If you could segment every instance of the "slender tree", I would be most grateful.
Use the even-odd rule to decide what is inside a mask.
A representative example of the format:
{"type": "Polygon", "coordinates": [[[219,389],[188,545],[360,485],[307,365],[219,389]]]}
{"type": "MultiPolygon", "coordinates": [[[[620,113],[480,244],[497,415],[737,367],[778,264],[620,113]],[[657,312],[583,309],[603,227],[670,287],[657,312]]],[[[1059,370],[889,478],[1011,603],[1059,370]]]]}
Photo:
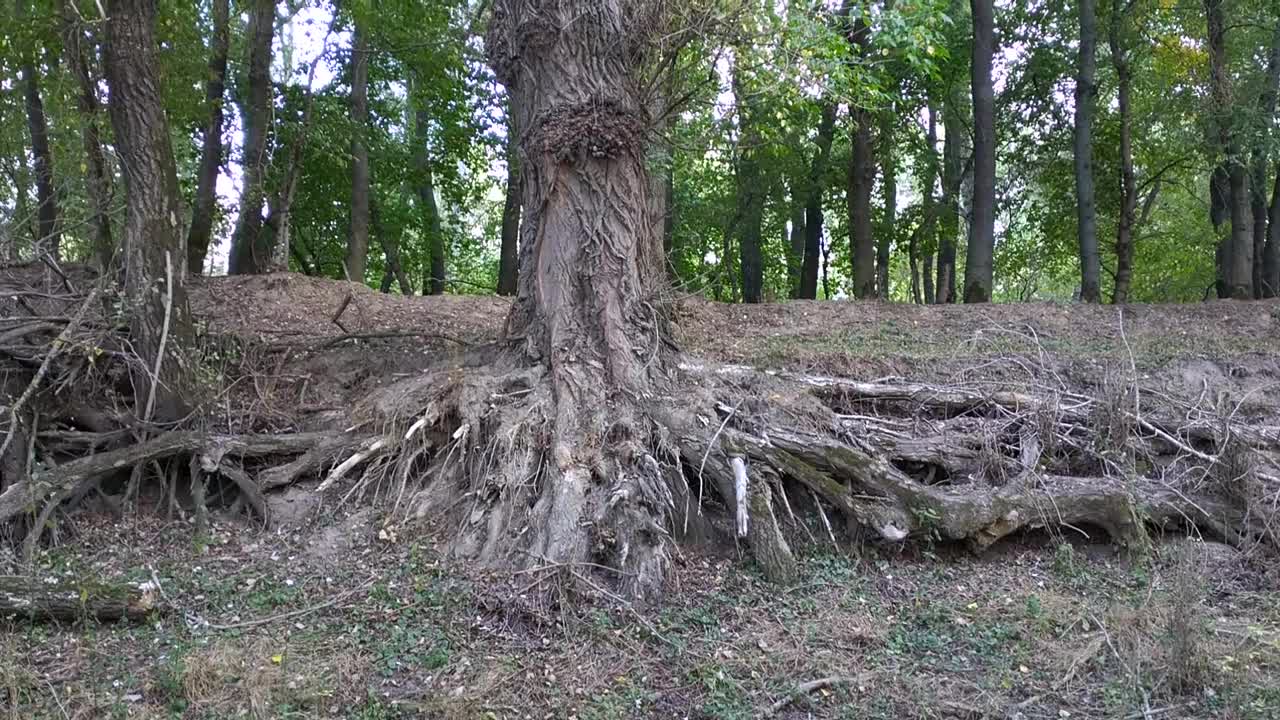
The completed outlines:
{"type": "Polygon", "coordinates": [[[276,0],[253,0],[249,10],[247,60],[247,93],[242,93],[241,112],[243,128],[243,153],[241,160],[243,179],[237,222],[233,233],[228,272],[232,274],[254,274],[266,272],[271,265],[272,244],[267,234],[263,232],[263,211],[267,200],[268,134],[270,130],[272,89],[270,70],[275,22],[276,0]]]}
{"type": "Polygon", "coordinates": [[[823,197],[825,189],[824,181],[830,161],[831,149],[834,139],[837,109],[833,103],[824,100],[820,107],[820,119],[817,131],[814,154],[809,171],[804,210],[804,249],[798,298],[816,300],[820,259],[822,254],[822,240],[824,229],[823,197]]]}
{"type": "MultiPolygon", "coordinates": [[[[1075,93],[1074,153],[1077,204],[1077,230],[1081,271],[1081,299],[1086,302],[1096,303],[1101,301],[1100,261],[1097,234],[1093,164],[1092,122],[1095,110],[1097,26],[1095,0],[1078,0],[1079,32],[1078,64],[1075,93]]],[[[1119,2],[1113,4],[1113,28],[1116,21],[1114,6],[1119,2]]],[[[1117,46],[1112,42],[1113,58],[1117,46]]]]}
{"type": "Polygon", "coordinates": [[[429,259],[424,273],[423,294],[442,295],[446,284],[446,274],[444,233],[435,195],[433,171],[430,156],[430,115],[425,108],[419,107],[415,112],[414,130],[416,139],[415,156],[415,190],[423,223],[422,231],[425,236],[429,259]]]}
{"type": "Polygon", "coordinates": [[[210,41],[208,71],[205,96],[207,119],[202,129],[201,152],[197,174],[197,185],[192,206],[191,222],[187,237],[187,270],[192,274],[202,274],[211,239],[216,201],[216,184],[223,158],[224,99],[229,48],[229,0],[212,0],[212,33],[210,41]]]}
{"type": "Polygon", "coordinates": [[[1133,153],[1132,102],[1132,74],[1129,53],[1122,39],[1123,27],[1132,5],[1121,0],[1112,0],[1111,14],[1108,38],[1112,63],[1116,73],[1118,114],[1120,125],[1121,198],[1115,248],[1117,259],[1113,303],[1120,304],[1127,302],[1131,283],[1134,251],[1134,237],[1138,199],[1138,193],[1133,153]]]}
{"type": "Polygon", "coordinates": [[[179,216],[181,206],[168,121],[163,106],[158,53],[154,35],[156,0],[109,0],[106,26],[105,61],[107,80],[110,90],[109,108],[124,179],[127,209],[122,242],[125,289],[131,340],[142,361],[131,364],[136,410],[142,421],[174,422],[186,416],[194,402],[192,375],[195,366],[186,358],[192,331],[183,278],[179,216]]]}
{"type": "Polygon", "coordinates": [[[82,120],[82,143],[85,155],[85,185],[91,211],[90,223],[94,258],[99,268],[105,271],[110,267],[116,250],[113,238],[110,214],[112,174],[106,159],[101,138],[100,117],[103,111],[98,95],[97,83],[90,68],[92,45],[86,49],[87,39],[80,20],[69,0],[62,0],[61,9],[65,58],[77,84],[77,104],[82,120]]]}
{"type": "Polygon", "coordinates": [[[518,161],[518,133],[508,109],[506,148],[507,177],[501,229],[501,238],[497,294],[508,296],[514,295],[517,289],[518,269],[518,246],[520,215],[520,179],[518,161]]]}
{"type": "Polygon", "coordinates": [[[1228,68],[1226,37],[1227,27],[1223,5],[1225,0],[1204,0],[1207,21],[1211,95],[1213,99],[1216,151],[1225,160],[1227,177],[1226,199],[1231,223],[1231,232],[1226,251],[1222,255],[1225,262],[1226,295],[1238,299],[1253,298],[1252,282],[1253,244],[1248,171],[1241,155],[1231,80],[1228,68]]]}
{"type": "Polygon", "coordinates": [[[739,124],[739,131],[735,167],[735,178],[737,205],[734,225],[739,252],[743,302],[758,303],[763,300],[763,274],[762,227],[765,196],[763,191],[758,156],[761,150],[762,140],[755,123],[753,101],[744,85],[742,65],[744,50],[739,48],[732,67],[732,79],[739,124]]]}
{"type": "MultiPolygon", "coordinates": [[[[30,138],[37,194],[37,226],[38,236],[36,244],[39,252],[49,252],[55,259],[61,255],[61,233],[59,222],[58,193],[55,186],[52,149],[50,144],[48,124],[41,95],[37,57],[38,51],[32,49],[24,53],[20,67],[20,83],[22,88],[27,125],[30,138]]],[[[17,0],[16,17],[21,18],[28,17],[30,10],[30,0],[17,0]]]]}
{"type": "Polygon", "coordinates": [[[1267,199],[1268,173],[1269,168],[1267,146],[1274,136],[1272,128],[1276,112],[1277,94],[1280,89],[1280,20],[1277,20],[1269,52],[1263,90],[1259,98],[1259,126],[1251,163],[1251,204],[1254,240],[1254,290],[1257,297],[1275,297],[1280,294],[1280,247],[1272,240],[1278,229],[1272,226],[1267,199]]]}
{"type": "Polygon", "coordinates": [[[369,47],[366,30],[358,17],[354,27],[350,65],[351,86],[349,116],[352,130],[351,149],[351,207],[345,269],[348,280],[359,283],[364,283],[369,245],[370,213],[370,164],[366,133],[369,118],[368,107],[369,47]]]}
{"type": "Polygon", "coordinates": [[[994,119],[994,93],[992,81],[992,68],[995,45],[993,0],[971,0],[974,33],[971,71],[974,123],[974,172],[972,209],[973,217],[966,258],[964,299],[966,303],[982,303],[991,300],[992,288],[995,210],[995,188],[996,154],[994,119]]]}
{"type": "MultiPolygon", "coordinates": [[[[876,293],[875,259],[876,253],[872,225],[871,200],[875,174],[875,156],[873,148],[874,117],[870,110],[856,104],[850,108],[852,127],[852,150],[847,176],[846,195],[851,246],[853,293],[856,298],[873,298],[876,293]]],[[[856,55],[864,60],[870,56],[870,27],[860,12],[849,26],[846,37],[856,55]]]]}

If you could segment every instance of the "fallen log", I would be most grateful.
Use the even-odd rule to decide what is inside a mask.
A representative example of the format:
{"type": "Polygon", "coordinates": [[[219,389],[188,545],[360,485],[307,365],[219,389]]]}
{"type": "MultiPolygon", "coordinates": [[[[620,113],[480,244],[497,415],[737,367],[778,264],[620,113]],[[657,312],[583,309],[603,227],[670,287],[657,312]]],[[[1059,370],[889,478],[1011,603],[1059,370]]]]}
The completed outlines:
{"type": "Polygon", "coordinates": [[[20,576],[0,576],[0,616],[21,618],[36,621],[73,622],[88,619],[102,621],[141,620],[158,607],[157,586],[151,584],[109,583],[96,581],[62,582],[51,583],[39,578],[20,576]]]}

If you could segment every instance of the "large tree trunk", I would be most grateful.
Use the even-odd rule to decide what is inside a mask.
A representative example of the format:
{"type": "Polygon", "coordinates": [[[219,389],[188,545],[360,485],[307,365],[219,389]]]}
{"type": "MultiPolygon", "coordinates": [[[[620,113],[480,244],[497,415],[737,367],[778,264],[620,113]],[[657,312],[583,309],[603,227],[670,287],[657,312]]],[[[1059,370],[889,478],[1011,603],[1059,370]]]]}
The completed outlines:
{"type": "Polygon", "coordinates": [[[267,139],[270,128],[272,88],[270,70],[275,19],[275,0],[252,0],[248,23],[247,96],[241,107],[243,127],[243,154],[241,159],[243,181],[237,221],[232,239],[228,270],[229,274],[256,274],[266,272],[272,265],[272,246],[263,230],[263,210],[266,203],[266,178],[268,162],[267,139]]]}
{"type": "Polygon", "coordinates": [[[829,163],[835,130],[837,109],[834,103],[823,100],[820,111],[820,120],[815,143],[816,147],[808,178],[804,225],[805,232],[804,251],[798,298],[803,299],[816,299],[824,223],[823,207],[824,181],[829,163]]]}
{"type": "Polygon", "coordinates": [[[766,196],[762,188],[762,181],[757,156],[760,152],[762,139],[755,126],[755,112],[742,80],[739,55],[733,63],[732,81],[739,121],[738,151],[735,166],[735,179],[737,203],[735,229],[738,242],[743,303],[760,303],[763,299],[763,267],[762,236],[763,208],[766,196]]]}
{"type": "MultiPolygon", "coordinates": [[[[1079,29],[1078,68],[1075,93],[1074,157],[1077,198],[1078,243],[1082,277],[1081,284],[1081,300],[1092,303],[1101,302],[1100,263],[1096,223],[1095,192],[1093,170],[1092,125],[1096,93],[1096,48],[1097,36],[1095,0],[1079,0],[1079,29]]],[[[1113,28],[1117,22],[1113,8],[1113,28]]],[[[1116,44],[1113,40],[1112,50],[1114,58],[1116,44]]]]}
{"type": "Polygon", "coordinates": [[[122,246],[124,259],[125,291],[131,343],[142,361],[130,364],[135,397],[135,413],[144,421],[174,422],[184,418],[195,402],[192,374],[195,368],[186,354],[190,346],[192,327],[184,288],[179,217],[181,210],[173,150],[161,93],[158,52],[154,36],[155,0],[112,0],[109,4],[105,50],[107,77],[110,90],[109,107],[125,182],[127,209],[122,246]]]}
{"type": "Polygon", "coordinates": [[[588,4],[534,0],[496,0],[488,38],[489,56],[500,81],[512,91],[512,110],[525,138],[521,145],[522,206],[526,215],[521,228],[519,290],[507,326],[507,337],[521,348],[523,356],[546,370],[552,406],[545,435],[549,444],[537,502],[514,505],[529,515],[520,562],[537,567],[557,563],[572,565],[593,559],[621,570],[625,588],[635,593],[658,589],[669,561],[655,514],[663,502],[654,492],[659,479],[643,456],[641,439],[648,430],[636,415],[634,399],[642,397],[664,367],[663,327],[652,291],[663,283],[662,243],[650,220],[647,196],[652,190],[645,145],[648,118],[636,81],[655,21],[646,15],[652,5],[636,0],[600,0],[588,4]]]}
{"type": "Polygon", "coordinates": [[[994,92],[992,82],[992,68],[995,46],[993,0],[971,0],[974,33],[971,74],[974,115],[974,154],[973,217],[966,259],[964,299],[966,303],[989,302],[992,294],[994,241],[996,152],[994,120],[994,92]]]}
{"type": "Polygon", "coordinates": [[[102,109],[95,80],[91,72],[89,59],[92,46],[87,51],[84,45],[86,38],[78,16],[68,0],[63,0],[61,8],[63,24],[64,54],[78,85],[77,104],[83,118],[82,141],[85,153],[85,183],[91,209],[92,246],[95,260],[100,270],[107,271],[112,262],[115,252],[110,216],[111,175],[102,146],[99,119],[102,109]]]}
{"type": "Polygon", "coordinates": [[[1248,172],[1240,154],[1238,123],[1233,116],[1235,110],[1230,77],[1227,66],[1226,27],[1222,0],[1204,0],[1207,21],[1210,68],[1210,83],[1215,116],[1217,151],[1225,157],[1228,182],[1228,200],[1231,223],[1231,231],[1228,252],[1224,252],[1227,295],[1237,299],[1248,299],[1253,297],[1252,283],[1253,245],[1248,177],[1248,172]]]}
{"type": "Polygon", "coordinates": [[[426,237],[429,259],[424,272],[423,294],[439,295],[444,293],[446,281],[444,233],[435,196],[434,181],[429,148],[429,128],[430,116],[425,109],[419,108],[415,113],[415,132],[417,137],[415,152],[415,187],[423,224],[422,231],[426,237]]]}
{"type": "Polygon", "coordinates": [[[223,154],[222,136],[224,117],[223,107],[229,47],[229,0],[212,0],[212,31],[205,98],[207,105],[208,117],[202,131],[202,145],[190,226],[187,238],[187,271],[194,275],[202,274],[210,245],[216,200],[216,185],[223,154]]]}
{"type": "Polygon", "coordinates": [[[497,291],[499,295],[510,296],[516,294],[518,274],[518,241],[521,210],[520,201],[520,180],[518,159],[519,151],[519,136],[513,119],[508,109],[506,157],[508,171],[501,228],[501,240],[497,291]]]}
{"type": "Polygon", "coordinates": [[[367,90],[368,86],[369,50],[366,32],[358,20],[354,30],[350,65],[351,83],[350,106],[350,120],[353,134],[351,142],[351,177],[352,187],[349,232],[345,261],[345,270],[349,281],[364,284],[369,244],[370,208],[370,174],[368,146],[365,137],[369,119],[367,90]]]}
{"type": "MultiPolygon", "coordinates": [[[[56,259],[60,257],[61,239],[59,224],[58,195],[55,187],[52,152],[49,140],[48,126],[40,91],[39,76],[36,60],[37,51],[33,50],[21,61],[20,74],[28,132],[30,136],[37,192],[38,212],[36,255],[46,251],[56,259]]],[[[16,15],[20,18],[26,17],[30,12],[29,0],[17,0],[16,15]]]]}
{"type": "Polygon", "coordinates": [[[1111,56],[1117,79],[1118,107],[1120,126],[1121,198],[1115,248],[1117,258],[1113,304],[1127,303],[1131,282],[1134,251],[1134,239],[1135,215],[1138,202],[1132,143],[1131,76],[1131,66],[1121,38],[1121,29],[1127,13],[1121,0],[1112,0],[1111,21],[1108,35],[1111,56]]]}

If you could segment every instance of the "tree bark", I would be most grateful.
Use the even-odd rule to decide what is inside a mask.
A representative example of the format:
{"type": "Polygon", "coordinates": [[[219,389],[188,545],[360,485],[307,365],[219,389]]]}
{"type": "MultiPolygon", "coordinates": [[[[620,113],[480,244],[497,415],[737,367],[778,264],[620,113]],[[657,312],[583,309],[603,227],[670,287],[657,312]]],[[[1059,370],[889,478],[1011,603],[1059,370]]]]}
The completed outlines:
{"type": "Polygon", "coordinates": [[[348,280],[358,283],[364,283],[369,245],[370,209],[370,173],[368,148],[365,137],[369,119],[367,90],[368,86],[369,50],[366,32],[358,20],[354,27],[350,67],[351,80],[350,119],[353,134],[351,142],[351,176],[352,186],[349,234],[345,262],[345,268],[348,280]]]}
{"type": "Polygon", "coordinates": [[[1251,193],[1255,258],[1254,288],[1256,296],[1269,298],[1280,295],[1280,249],[1274,241],[1278,228],[1272,223],[1266,193],[1268,182],[1268,166],[1266,144],[1272,137],[1271,125],[1276,111],[1277,95],[1280,90],[1280,22],[1277,22],[1269,54],[1264,90],[1260,97],[1261,135],[1254,150],[1252,165],[1251,193]]]}
{"type": "Polygon", "coordinates": [[[789,295],[793,300],[800,297],[804,260],[806,235],[805,220],[805,206],[808,192],[804,189],[805,181],[795,178],[790,189],[789,216],[789,234],[787,238],[788,256],[788,282],[789,295]]]}
{"type": "Polygon", "coordinates": [[[820,120],[817,132],[814,155],[810,168],[806,193],[804,224],[805,234],[803,259],[798,297],[802,299],[816,299],[820,259],[822,254],[822,239],[824,226],[823,197],[825,186],[824,180],[830,160],[830,153],[834,138],[837,109],[833,103],[823,100],[820,110],[820,120]]]}
{"type": "Polygon", "coordinates": [[[577,563],[593,557],[622,571],[624,591],[635,595],[658,588],[668,563],[661,537],[652,533],[657,498],[643,479],[654,477],[639,455],[618,451],[643,429],[634,403],[666,367],[661,339],[668,334],[651,291],[663,284],[662,240],[650,221],[646,195],[652,186],[646,153],[647,111],[637,90],[652,27],[649,3],[635,0],[598,0],[584,13],[580,4],[537,0],[496,0],[486,44],[497,77],[512,93],[512,110],[525,138],[521,145],[522,208],[526,214],[521,227],[519,290],[507,324],[507,336],[527,360],[545,369],[554,408],[545,431],[548,462],[522,545],[525,564],[577,563]],[[607,545],[592,540],[608,533],[607,545]]]}
{"type": "Polygon", "coordinates": [[[125,183],[127,206],[122,245],[124,262],[125,294],[131,341],[142,362],[131,363],[136,412],[143,421],[175,422],[185,417],[196,401],[191,373],[195,368],[185,355],[190,347],[192,329],[183,279],[180,228],[180,204],[175,163],[159,78],[159,56],[154,36],[155,0],[110,0],[105,48],[107,79],[110,90],[109,106],[125,183]]]}
{"type": "Polygon", "coordinates": [[[82,140],[86,158],[85,171],[86,189],[91,208],[92,247],[98,268],[105,273],[110,268],[116,250],[113,238],[110,216],[111,174],[102,146],[99,120],[102,110],[95,81],[90,70],[89,53],[84,46],[87,37],[69,0],[63,0],[61,7],[65,56],[78,85],[77,104],[83,121],[82,140]]]}
{"type": "MultiPolygon", "coordinates": [[[[872,230],[871,201],[875,172],[873,142],[873,117],[871,111],[854,105],[850,110],[852,125],[852,152],[848,170],[846,194],[851,246],[853,293],[859,299],[876,297],[876,249],[872,230]]],[[[870,27],[860,13],[847,30],[846,38],[851,48],[859,57],[864,59],[870,55],[870,27]]]]}
{"type": "Polygon", "coordinates": [[[501,230],[501,240],[497,291],[499,295],[511,296],[516,294],[518,274],[518,244],[521,209],[520,204],[520,178],[518,162],[519,148],[518,132],[508,108],[506,158],[508,170],[501,230]]]}
{"type": "Polygon", "coordinates": [[[876,263],[877,297],[888,302],[890,298],[890,254],[896,230],[897,172],[897,163],[895,143],[892,133],[893,124],[899,121],[891,103],[889,111],[882,116],[880,131],[877,143],[880,155],[883,201],[883,211],[880,226],[880,236],[877,240],[876,263]]]}
{"type": "Polygon", "coordinates": [[[233,235],[228,270],[229,274],[258,274],[268,271],[272,261],[272,248],[269,239],[263,232],[263,210],[266,203],[266,177],[268,162],[267,139],[270,128],[272,88],[270,73],[276,6],[275,0],[252,0],[248,26],[248,95],[241,108],[243,127],[243,155],[241,159],[243,182],[237,221],[233,235]]]}
{"type": "Polygon", "coordinates": [[[992,82],[992,68],[995,45],[993,0],[970,0],[974,32],[971,75],[974,116],[974,155],[973,218],[966,259],[964,299],[966,303],[981,303],[990,301],[992,295],[994,242],[996,153],[994,119],[994,92],[992,82]]]}
{"type": "Polygon", "coordinates": [[[224,97],[229,48],[229,0],[212,0],[212,31],[205,98],[208,115],[202,134],[201,154],[197,171],[197,185],[193,202],[191,222],[187,237],[187,271],[194,275],[202,274],[212,235],[212,228],[216,206],[216,184],[223,157],[222,135],[224,119],[224,97]]]}
{"type": "Polygon", "coordinates": [[[446,277],[443,228],[435,197],[433,174],[429,151],[429,113],[421,108],[415,111],[415,131],[417,138],[415,157],[415,186],[423,222],[422,231],[426,237],[429,259],[424,275],[424,294],[439,295],[444,293],[446,277]]]}
{"type": "Polygon", "coordinates": [[[917,244],[918,252],[923,251],[920,266],[923,294],[918,301],[924,304],[934,304],[936,296],[934,278],[934,252],[937,247],[938,231],[938,218],[941,204],[935,193],[935,188],[938,179],[937,124],[937,107],[931,103],[927,106],[926,147],[926,163],[923,175],[922,192],[924,206],[923,217],[919,234],[921,239],[917,244]]]}
{"type": "Polygon", "coordinates": [[[1117,258],[1115,284],[1112,300],[1115,305],[1127,303],[1131,284],[1134,250],[1134,237],[1135,215],[1138,202],[1132,143],[1131,76],[1131,65],[1121,37],[1122,25],[1128,12],[1121,0],[1112,0],[1111,21],[1108,36],[1111,56],[1117,79],[1118,109],[1120,126],[1121,199],[1115,248],[1117,258]]]}
{"type": "Polygon", "coordinates": [[[1229,252],[1224,254],[1227,264],[1227,294],[1234,299],[1249,299],[1253,297],[1253,241],[1251,225],[1252,219],[1247,168],[1241,157],[1238,125],[1233,116],[1235,111],[1230,77],[1227,66],[1226,27],[1222,0],[1204,0],[1207,22],[1210,65],[1210,83],[1215,115],[1214,121],[1217,131],[1217,151],[1225,157],[1228,181],[1228,197],[1231,226],[1229,252]]]}
{"type": "Polygon", "coordinates": [[[72,623],[88,619],[101,621],[140,620],[157,607],[157,596],[154,588],[128,584],[113,584],[87,581],[51,584],[42,579],[17,576],[0,576],[0,616],[16,617],[34,621],[50,621],[72,623]]]}
{"type": "Polygon", "coordinates": [[[755,127],[755,114],[752,101],[743,85],[740,64],[741,50],[732,67],[732,82],[739,123],[738,151],[735,166],[735,178],[737,205],[735,226],[738,243],[743,303],[760,303],[763,299],[763,280],[762,225],[765,200],[757,157],[763,140],[755,127]]]}
{"type": "Polygon", "coordinates": [[[944,137],[941,210],[942,214],[939,232],[935,299],[938,304],[951,304],[956,302],[956,242],[960,234],[961,219],[960,194],[963,177],[961,157],[963,150],[964,125],[961,115],[963,108],[958,88],[952,90],[943,110],[944,137]]]}
{"type": "MultiPolygon", "coordinates": [[[[1081,271],[1081,298],[1084,302],[1095,303],[1101,302],[1101,275],[1096,223],[1095,190],[1093,170],[1092,122],[1095,109],[1096,87],[1096,54],[1097,32],[1095,0],[1079,0],[1079,35],[1078,66],[1075,94],[1074,158],[1077,195],[1077,229],[1081,271]]],[[[1117,4],[1113,2],[1112,28],[1118,21],[1114,13],[1117,4]]],[[[1117,43],[1112,40],[1112,53],[1115,58],[1117,43]]]]}
{"type": "MultiPolygon", "coordinates": [[[[60,258],[61,238],[59,222],[58,195],[54,179],[53,160],[47,121],[41,96],[36,57],[39,51],[33,50],[21,61],[20,74],[28,132],[30,136],[37,192],[38,211],[36,253],[48,252],[55,259],[60,258]]],[[[30,12],[29,0],[17,0],[16,16],[24,19],[30,12]]]]}

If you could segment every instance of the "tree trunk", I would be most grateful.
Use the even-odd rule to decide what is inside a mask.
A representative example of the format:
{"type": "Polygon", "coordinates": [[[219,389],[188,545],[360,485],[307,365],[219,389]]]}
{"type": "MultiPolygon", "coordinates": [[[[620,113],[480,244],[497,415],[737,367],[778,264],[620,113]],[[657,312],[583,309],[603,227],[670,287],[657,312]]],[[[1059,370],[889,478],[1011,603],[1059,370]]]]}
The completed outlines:
{"type": "MultiPolygon", "coordinates": [[[[1097,36],[1095,0],[1079,0],[1079,28],[1078,69],[1075,94],[1074,160],[1077,195],[1077,228],[1081,270],[1081,298],[1084,302],[1095,303],[1101,302],[1101,275],[1096,223],[1095,192],[1093,170],[1092,126],[1096,94],[1096,50],[1097,36]]],[[[1118,22],[1113,2],[1112,28],[1118,22]]],[[[1116,42],[1112,40],[1112,52],[1115,59],[1116,42]]]]}
{"type": "Polygon", "coordinates": [[[956,303],[956,242],[960,234],[961,219],[960,195],[963,177],[961,157],[963,152],[964,123],[961,114],[963,110],[961,93],[956,86],[949,94],[949,98],[943,108],[944,138],[941,213],[941,221],[939,230],[935,301],[939,304],[956,303]]]}
{"type": "MultiPolygon", "coordinates": [[[[876,289],[875,258],[876,250],[873,236],[871,210],[871,197],[874,181],[873,118],[869,109],[853,106],[850,111],[853,125],[852,150],[847,179],[847,200],[851,247],[853,295],[860,299],[875,297],[876,289]]],[[[861,59],[870,56],[870,28],[860,13],[850,27],[846,36],[850,46],[861,59]]]]}
{"type": "Polygon", "coordinates": [[[1118,107],[1120,127],[1121,197],[1115,249],[1117,258],[1115,284],[1112,300],[1115,304],[1127,303],[1131,283],[1134,248],[1133,237],[1137,204],[1137,192],[1132,143],[1131,68],[1126,49],[1122,45],[1121,30],[1127,13],[1121,0],[1112,0],[1111,21],[1108,36],[1111,56],[1117,79],[1118,107]]]}
{"type": "Polygon", "coordinates": [[[823,100],[820,111],[820,119],[816,139],[816,147],[808,178],[804,225],[805,232],[804,251],[798,298],[803,299],[816,299],[817,295],[819,263],[822,255],[822,241],[824,224],[823,203],[825,184],[824,180],[830,160],[830,152],[834,138],[837,109],[833,103],[823,100]]]}
{"type": "Polygon", "coordinates": [[[90,71],[89,53],[84,46],[86,38],[78,17],[69,0],[63,0],[61,8],[63,24],[64,53],[78,85],[77,104],[83,119],[82,141],[85,152],[86,193],[90,201],[91,213],[90,223],[92,235],[91,243],[98,268],[105,273],[110,267],[116,250],[112,235],[110,215],[111,175],[102,146],[99,119],[102,110],[95,81],[90,71]]]}
{"type": "Polygon", "coordinates": [[[735,166],[735,178],[737,205],[735,226],[738,243],[743,303],[760,303],[763,299],[763,261],[761,229],[765,199],[757,156],[763,140],[756,130],[752,102],[743,86],[739,54],[732,65],[732,82],[739,123],[738,151],[735,166]]]}
{"type": "Polygon", "coordinates": [[[439,295],[444,293],[446,277],[443,228],[435,197],[433,174],[429,151],[429,113],[424,109],[417,109],[415,113],[415,131],[417,138],[415,157],[415,185],[423,221],[422,231],[426,237],[429,260],[424,273],[423,294],[439,295]]]}
{"type": "Polygon", "coordinates": [[[1227,197],[1231,223],[1231,232],[1228,249],[1224,254],[1228,296],[1237,299],[1248,299],[1253,297],[1252,283],[1253,243],[1247,169],[1240,153],[1238,124],[1233,116],[1235,111],[1230,77],[1227,65],[1226,27],[1222,0],[1204,0],[1207,22],[1210,65],[1210,83],[1214,109],[1214,121],[1217,131],[1217,151],[1225,157],[1228,183],[1227,197]]]}
{"type": "Polygon", "coordinates": [[[355,22],[350,69],[351,78],[350,119],[353,134],[351,142],[351,168],[352,188],[349,233],[345,262],[345,268],[348,281],[364,284],[369,244],[370,210],[370,179],[369,154],[365,136],[369,120],[367,91],[368,85],[369,49],[365,31],[360,22],[355,22]]]}
{"type": "Polygon", "coordinates": [[[789,234],[787,238],[788,256],[788,283],[789,297],[795,299],[800,297],[805,247],[805,205],[807,193],[804,188],[804,182],[797,178],[793,180],[790,190],[789,215],[789,234]]]}
{"type": "Polygon", "coordinates": [[[877,240],[876,266],[877,276],[877,296],[884,301],[890,300],[890,253],[896,231],[897,169],[895,141],[892,135],[892,124],[898,121],[891,105],[889,111],[882,118],[880,133],[877,141],[881,156],[880,160],[882,177],[883,211],[880,226],[880,236],[877,240]]]}
{"type": "MultiPolygon", "coordinates": [[[[30,55],[24,57],[20,67],[20,74],[28,132],[30,136],[37,192],[38,212],[36,255],[47,252],[55,259],[60,258],[61,242],[59,223],[58,195],[55,187],[52,152],[49,140],[48,125],[41,96],[36,58],[38,51],[32,50],[30,55]]],[[[29,0],[17,0],[16,15],[20,18],[26,17],[30,12],[29,0]]]]}
{"type": "Polygon", "coordinates": [[[202,146],[197,175],[197,185],[193,202],[191,222],[187,238],[187,271],[194,275],[202,274],[211,239],[216,201],[216,186],[223,155],[222,136],[224,117],[223,107],[229,47],[229,0],[212,0],[212,31],[205,98],[207,106],[208,117],[202,132],[202,146]]]}
{"type": "Polygon", "coordinates": [[[1260,98],[1261,135],[1254,150],[1252,166],[1251,192],[1255,257],[1254,291],[1257,297],[1276,297],[1280,292],[1280,251],[1272,239],[1277,230],[1272,222],[1266,195],[1268,183],[1268,166],[1266,144],[1273,136],[1271,129],[1277,102],[1277,95],[1280,90],[1280,21],[1274,32],[1267,65],[1266,84],[1260,98]]]}
{"type": "Polygon", "coordinates": [[[381,288],[382,293],[388,293],[393,279],[398,283],[402,295],[409,296],[413,295],[412,283],[403,267],[400,256],[400,245],[399,236],[388,232],[382,221],[379,211],[379,204],[371,198],[370,215],[373,232],[377,237],[384,255],[385,267],[381,288]]]}
{"type": "Polygon", "coordinates": [[[1268,221],[1268,236],[1264,254],[1264,262],[1266,266],[1266,277],[1272,289],[1272,298],[1280,294],[1280,167],[1277,167],[1276,174],[1269,208],[1268,221]]]}
{"type": "Polygon", "coordinates": [[[154,36],[155,0],[110,0],[105,49],[107,79],[110,90],[109,107],[125,183],[127,208],[122,245],[124,262],[125,292],[131,342],[142,362],[131,363],[136,415],[144,421],[175,422],[185,417],[195,403],[192,362],[186,357],[192,331],[189,310],[184,288],[179,217],[181,211],[174,156],[161,93],[158,52],[154,36]]]}
{"type": "Polygon", "coordinates": [[[992,66],[995,47],[993,0],[971,0],[974,33],[971,74],[974,115],[974,153],[973,218],[966,259],[964,299],[966,303],[981,303],[990,301],[992,293],[994,240],[996,151],[994,125],[994,92],[992,82],[992,66]]]}
{"type": "Polygon", "coordinates": [[[934,278],[934,252],[937,248],[938,230],[938,219],[941,204],[935,193],[935,188],[938,179],[937,124],[937,110],[935,105],[931,103],[927,107],[928,115],[926,133],[926,163],[922,185],[922,193],[924,205],[924,215],[920,233],[921,241],[919,245],[923,251],[921,266],[923,296],[919,299],[925,304],[934,304],[936,297],[934,278]]]}
{"type": "Polygon", "coordinates": [[[662,285],[662,240],[649,220],[646,196],[652,187],[645,145],[647,122],[637,76],[645,61],[646,3],[629,0],[598,0],[584,13],[580,4],[537,0],[496,0],[486,45],[499,81],[512,90],[512,110],[526,140],[521,143],[522,206],[526,215],[521,227],[519,290],[507,326],[507,339],[522,348],[524,357],[545,369],[554,407],[542,436],[549,445],[538,498],[518,512],[532,515],[521,538],[520,562],[539,568],[549,563],[576,564],[590,560],[620,569],[624,591],[638,595],[659,588],[669,561],[655,515],[664,505],[651,483],[656,479],[636,441],[647,432],[634,404],[666,367],[661,339],[667,332],[650,291],[662,285]]]}
{"type": "Polygon", "coordinates": [[[0,576],[0,616],[15,617],[36,621],[53,621],[63,623],[73,623],[89,619],[100,621],[142,620],[156,607],[158,598],[155,587],[126,584],[113,584],[89,581],[51,584],[43,578],[32,578],[17,576],[0,576]]]}
{"type": "Polygon", "coordinates": [[[501,240],[497,291],[499,295],[508,296],[515,295],[517,289],[518,267],[518,241],[521,210],[520,201],[520,179],[518,162],[519,148],[518,132],[508,110],[506,157],[508,171],[501,229],[501,240]]]}
{"type": "Polygon", "coordinates": [[[248,90],[247,97],[241,108],[243,126],[242,187],[237,221],[233,235],[228,268],[229,274],[258,274],[268,271],[272,261],[272,247],[263,231],[263,210],[266,203],[266,178],[268,162],[267,139],[270,130],[272,103],[272,87],[270,73],[276,4],[275,0],[252,0],[248,26],[248,90]]]}

